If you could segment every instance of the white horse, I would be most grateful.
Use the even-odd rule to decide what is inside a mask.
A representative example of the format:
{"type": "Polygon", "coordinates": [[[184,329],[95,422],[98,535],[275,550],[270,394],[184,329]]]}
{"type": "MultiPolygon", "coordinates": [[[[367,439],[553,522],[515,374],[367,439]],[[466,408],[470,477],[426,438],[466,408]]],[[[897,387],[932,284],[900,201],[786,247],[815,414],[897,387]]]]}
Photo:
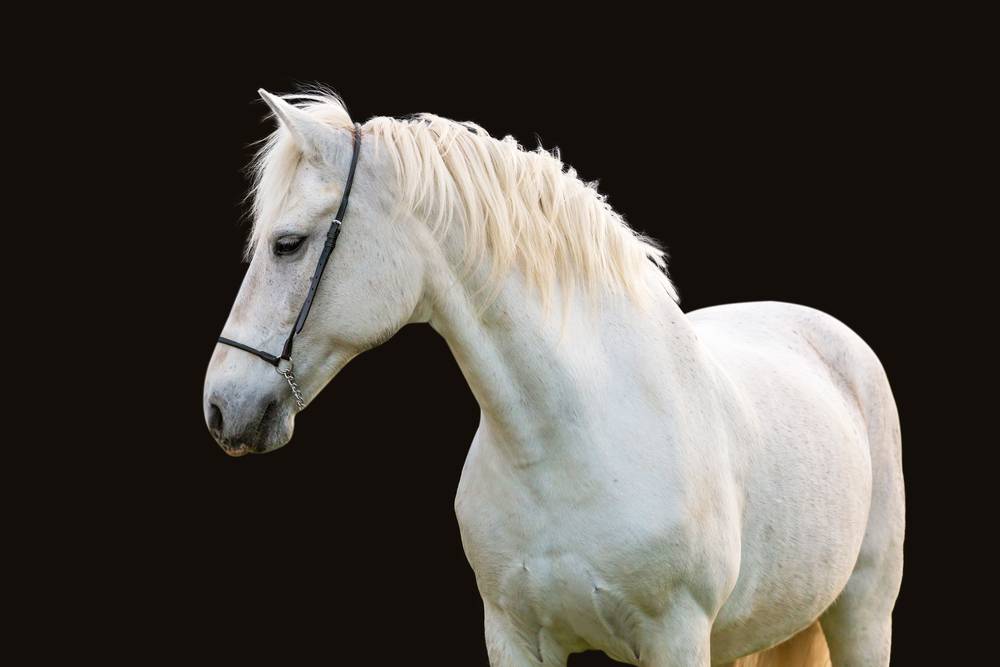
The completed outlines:
{"type": "MultiPolygon", "coordinates": [[[[804,630],[826,640],[834,667],[889,665],[892,608],[901,582],[904,504],[898,417],[886,375],[870,347],[838,320],[807,307],[773,302],[735,304],[682,313],[656,245],[632,231],[598,194],[550,153],[524,151],[510,138],[498,141],[476,126],[425,115],[410,120],[373,118],[361,127],[360,161],[341,237],[320,284],[310,319],[296,342],[294,365],[306,404],[356,355],[384,341],[408,323],[428,323],[445,338],[481,408],[481,424],[469,450],[455,502],[463,543],[484,602],[486,642],[492,666],[564,665],[573,652],[597,649],[622,662],[649,667],[721,665],[780,644],[804,630]]],[[[352,122],[338,99],[318,94],[284,99],[260,92],[280,122],[255,162],[254,225],[248,249],[251,264],[222,334],[262,349],[279,350],[302,303],[352,156],[352,122]]],[[[297,410],[288,386],[274,368],[241,350],[219,344],[209,364],[204,393],[206,420],[217,441],[230,454],[271,451],[289,442],[297,410]]]]}

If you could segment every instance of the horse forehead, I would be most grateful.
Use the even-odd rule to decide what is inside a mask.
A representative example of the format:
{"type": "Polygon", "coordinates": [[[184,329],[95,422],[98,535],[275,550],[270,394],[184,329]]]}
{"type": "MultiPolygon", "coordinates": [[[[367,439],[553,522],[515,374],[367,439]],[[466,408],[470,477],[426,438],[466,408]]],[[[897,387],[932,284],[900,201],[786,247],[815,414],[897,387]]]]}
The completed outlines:
{"type": "Polygon", "coordinates": [[[319,177],[315,170],[306,166],[299,166],[289,183],[288,188],[283,197],[278,212],[280,217],[290,217],[303,212],[318,195],[322,194],[323,188],[323,179],[319,177]]]}
{"type": "Polygon", "coordinates": [[[331,200],[338,196],[341,189],[337,184],[317,179],[307,182],[295,181],[269,217],[262,228],[265,233],[271,231],[280,224],[297,225],[305,224],[320,214],[323,210],[329,206],[331,200]]]}

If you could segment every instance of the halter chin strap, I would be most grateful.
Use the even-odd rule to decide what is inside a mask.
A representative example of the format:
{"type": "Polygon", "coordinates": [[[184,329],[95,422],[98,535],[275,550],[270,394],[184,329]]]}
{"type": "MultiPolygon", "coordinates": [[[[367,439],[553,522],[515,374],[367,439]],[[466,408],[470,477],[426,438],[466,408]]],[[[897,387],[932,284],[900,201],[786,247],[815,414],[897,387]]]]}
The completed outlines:
{"type": "Polygon", "coordinates": [[[311,309],[321,278],[338,239],[343,219],[346,213],[360,151],[361,135],[361,127],[357,122],[354,126],[352,158],[340,205],[327,233],[325,242],[315,270],[311,279],[309,289],[294,325],[285,342],[280,357],[267,352],[219,335],[218,342],[231,346],[255,355],[275,367],[288,381],[300,409],[305,406],[292,373],[291,355],[295,337],[301,332],[311,309]]]}

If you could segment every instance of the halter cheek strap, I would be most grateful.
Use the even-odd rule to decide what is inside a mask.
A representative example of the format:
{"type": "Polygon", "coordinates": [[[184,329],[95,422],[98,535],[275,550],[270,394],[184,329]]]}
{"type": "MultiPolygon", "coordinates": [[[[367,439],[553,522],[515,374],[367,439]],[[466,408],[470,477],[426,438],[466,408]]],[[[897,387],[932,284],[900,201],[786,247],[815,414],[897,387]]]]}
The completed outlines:
{"type": "Polygon", "coordinates": [[[299,409],[305,408],[304,400],[295,381],[295,377],[292,371],[292,350],[295,338],[302,330],[310,311],[321,279],[337,241],[348,204],[360,151],[361,135],[361,126],[355,123],[353,135],[353,147],[352,158],[340,205],[327,233],[323,248],[311,279],[309,289],[294,325],[285,342],[280,357],[267,352],[222,336],[218,337],[219,342],[255,355],[275,367],[278,373],[285,377],[292,391],[299,409]]]}

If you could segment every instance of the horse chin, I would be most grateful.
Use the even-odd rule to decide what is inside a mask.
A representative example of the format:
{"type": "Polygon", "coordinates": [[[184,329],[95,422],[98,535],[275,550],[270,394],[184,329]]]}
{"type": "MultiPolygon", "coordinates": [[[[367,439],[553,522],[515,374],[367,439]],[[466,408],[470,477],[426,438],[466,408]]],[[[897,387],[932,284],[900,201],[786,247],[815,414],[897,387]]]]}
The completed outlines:
{"type": "Polygon", "coordinates": [[[277,450],[285,446],[291,439],[291,429],[288,429],[287,434],[275,441],[269,441],[253,449],[250,453],[257,454],[266,454],[277,450]]]}

